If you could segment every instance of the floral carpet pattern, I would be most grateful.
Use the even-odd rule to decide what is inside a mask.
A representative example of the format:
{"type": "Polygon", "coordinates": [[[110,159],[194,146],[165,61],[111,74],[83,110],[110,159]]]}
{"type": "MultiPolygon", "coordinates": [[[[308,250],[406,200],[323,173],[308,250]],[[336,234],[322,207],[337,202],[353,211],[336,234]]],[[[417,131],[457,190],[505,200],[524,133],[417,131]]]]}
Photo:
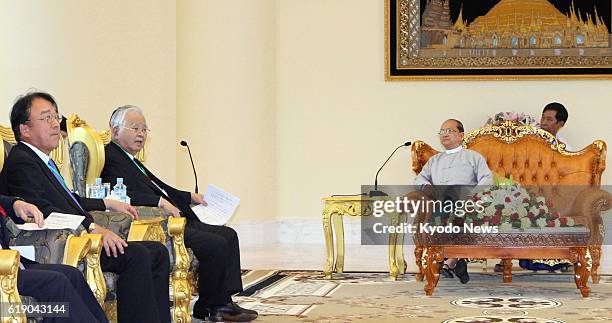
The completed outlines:
{"type": "Polygon", "coordinates": [[[395,281],[391,281],[386,273],[353,273],[335,274],[333,280],[325,280],[320,272],[272,271],[255,271],[248,275],[261,278],[245,282],[246,291],[233,297],[241,306],[257,310],[260,314],[256,322],[447,322],[534,322],[612,322],[612,276],[603,276],[599,284],[590,284],[592,297],[582,298],[574,283],[572,274],[519,272],[513,274],[513,283],[503,284],[501,274],[495,273],[470,273],[471,281],[463,286],[457,279],[441,278],[433,296],[425,296],[423,289],[424,283],[415,281],[414,275],[409,274],[395,281]]]}

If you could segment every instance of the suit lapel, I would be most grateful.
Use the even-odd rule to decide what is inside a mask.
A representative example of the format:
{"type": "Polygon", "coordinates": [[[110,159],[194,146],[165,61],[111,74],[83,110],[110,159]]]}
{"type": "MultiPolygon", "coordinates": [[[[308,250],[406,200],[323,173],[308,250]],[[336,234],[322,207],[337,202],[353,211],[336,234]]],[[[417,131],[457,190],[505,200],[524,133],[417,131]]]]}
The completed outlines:
{"type": "Polygon", "coordinates": [[[59,191],[62,196],[72,205],[78,210],[84,211],[81,206],[76,204],[72,197],[68,196],[69,193],[65,190],[63,186],[58,180],[49,168],[34,151],[25,145],[20,143],[19,146],[22,146],[26,152],[30,155],[31,158],[34,158],[41,169],[42,172],[47,178],[55,189],[55,190],[59,191]]]}
{"type": "Polygon", "coordinates": [[[154,177],[150,171],[143,165],[144,170],[148,174],[144,174],[139,168],[133,160],[131,160],[127,153],[122,150],[115,142],[111,141],[111,143],[116,153],[120,155],[123,160],[133,169],[133,172],[137,174],[136,176],[156,193],[168,199],[171,199],[152,182],[154,177]]]}

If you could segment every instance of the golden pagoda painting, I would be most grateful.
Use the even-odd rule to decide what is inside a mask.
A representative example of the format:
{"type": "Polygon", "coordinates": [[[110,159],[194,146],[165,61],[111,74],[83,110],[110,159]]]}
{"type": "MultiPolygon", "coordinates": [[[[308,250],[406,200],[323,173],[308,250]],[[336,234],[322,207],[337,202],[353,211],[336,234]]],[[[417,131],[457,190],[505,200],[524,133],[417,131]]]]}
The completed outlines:
{"type": "Polygon", "coordinates": [[[563,13],[547,0],[501,0],[484,15],[478,17],[469,23],[463,19],[463,8],[461,8],[457,17],[453,22],[450,16],[450,0],[428,0],[422,16],[422,23],[421,48],[577,48],[610,47],[610,33],[596,7],[584,19],[572,0],[568,13],[563,13]]]}
{"type": "Polygon", "coordinates": [[[576,75],[582,78],[592,74],[599,78],[612,78],[612,67],[611,0],[386,0],[387,79],[392,79],[394,75],[433,78],[446,75],[468,78],[472,75],[493,75],[500,79],[505,75],[533,77],[544,75],[555,76],[576,75]]]}

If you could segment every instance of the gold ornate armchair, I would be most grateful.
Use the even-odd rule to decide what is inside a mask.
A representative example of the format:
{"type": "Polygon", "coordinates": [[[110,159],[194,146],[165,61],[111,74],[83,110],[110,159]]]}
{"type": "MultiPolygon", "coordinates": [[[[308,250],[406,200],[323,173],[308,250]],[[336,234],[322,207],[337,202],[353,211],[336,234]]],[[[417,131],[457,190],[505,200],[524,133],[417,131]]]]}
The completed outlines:
{"type": "MultiPolygon", "coordinates": [[[[77,230],[60,230],[20,231],[11,219],[6,219],[5,224],[11,236],[9,237],[11,245],[33,245],[35,249],[35,259],[40,263],[61,263],[85,270],[87,281],[98,301],[102,303],[106,290],[102,280],[102,273],[99,261],[102,246],[100,234],[89,234],[81,227],[77,230]]],[[[0,171],[2,168],[5,160],[12,147],[16,142],[12,129],[8,127],[0,126],[0,135],[2,139],[3,146],[0,150],[0,171]]],[[[2,276],[2,289],[4,298],[4,284],[9,283],[12,278],[8,258],[1,258],[0,268],[2,276]]],[[[51,152],[51,157],[56,160],[60,170],[64,162],[63,142],[61,138],[58,148],[51,152]]],[[[17,268],[19,267],[17,257],[17,268]]],[[[2,318],[3,323],[6,318],[2,318]]],[[[3,253],[8,250],[2,250],[3,253]]]]}
{"type": "MultiPolygon", "coordinates": [[[[106,212],[92,212],[97,222],[116,232],[128,241],[158,241],[166,245],[170,252],[171,258],[171,264],[174,268],[171,279],[173,295],[173,318],[175,322],[191,322],[189,304],[193,287],[193,276],[189,273],[190,263],[190,256],[184,244],[184,236],[185,218],[173,218],[163,209],[155,207],[136,206],[140,218],[134,221],[127,227],[121,224],[123,219],[115,219],[106,212]]],[[[86,184],[92,184],[100,175],[105,163],[104,145],[110,142],[111,138],[110,130],[99,132],[90,127],[87,123],[76,115],[71,115],[68,119],[67,123],[70,157],[70,167],[73,186],[84,195],[86,184]]],[[[143,162],[145,158],[144,148],[136,157],[143,162]]]]}
{"type": "MultiPolygon", "coordinates": [[[[565,150],[565,144],[557,142],[554,136],[543,130],[506,121],[498,125],[486,126],[471,132],[464,137],[463,146],[478,152],[484,156],[490,169],[494,173],[507,178],[511,176],[518,183],[529,186],[550,201],[556,210],[588,228],[590,232],[590,243],[588,248],[593,260],[591,277],[594,283],[598,283],[599,278],[598,268],[600,264],[601,248],[604,230],[601,212],[612,208],[612,195],[607,191],[600,189],[602,173],[605,169],[606,143],[598,139],[580,151],[570,152],[565,150]]],[[[412,147],[412,169],[417,175],[429,159],[438,152],[423,141],[416,141],[412,147]]],[[[424,244],[415,237],[415,253],[417,266],[419,270],[418,279],[422,281],[423,275],[422,259],[424,244]]],[[[419,222],[426,221],[428,214],[417,214],[415,221],[419,222]]],[[[413,192],[413,198],[419,198],[419,192],[413,192]]]]}
{"type": "MultiPolygon", "coordinates": [[[[0,303],[2,306],[11,305],[21,305],[22,303],[21,299],[18,293],[17,284],[17,280],[19,265],[19,252],[12,250],[0,250],[0,303]]],[[[25,315],[21,313],[12,313],[9,315],[3,316],[0,317],[0,323],[25,323],[26,321],[25,315]]],[[[2,307],[2,314],[9,314],[7,310],[2,307]]]]}

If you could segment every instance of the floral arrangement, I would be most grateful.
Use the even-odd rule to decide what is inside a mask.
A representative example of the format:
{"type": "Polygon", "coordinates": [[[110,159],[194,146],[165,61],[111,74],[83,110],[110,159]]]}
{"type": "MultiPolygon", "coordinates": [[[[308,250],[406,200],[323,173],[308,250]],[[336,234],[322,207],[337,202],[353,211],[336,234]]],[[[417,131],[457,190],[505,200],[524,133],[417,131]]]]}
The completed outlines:
{"type": "Polygon", "coordinates": [[[551,211],[553,205],[542,196],[537,196],[529,192],[523,187],[513,181],[512,176],[508,179],[501,179],[496,177],[494,185],[491,188],[475,194],[470,198],[474,201],[481,201],[484,208],[484,212],[472,212],[465,215],[464,223],[471,223],[475,225],[485,225],[498,226],[501,231],[512,229],[542,228],[549,227],[573,227],[575,224],[572,218],[561,216],[558,211],[551,211]]]}
{"type": "Polygon", "coordinates": [[[521,112],[499,112],[491,117],[490,116],[484,126],[491,125],[496,125],[501,123],[505,121],[513,121],[519,124],[523,125],[527,125],[535,127],[539,127],[539,123],[535,118],[528,114],[521,112]]]}

